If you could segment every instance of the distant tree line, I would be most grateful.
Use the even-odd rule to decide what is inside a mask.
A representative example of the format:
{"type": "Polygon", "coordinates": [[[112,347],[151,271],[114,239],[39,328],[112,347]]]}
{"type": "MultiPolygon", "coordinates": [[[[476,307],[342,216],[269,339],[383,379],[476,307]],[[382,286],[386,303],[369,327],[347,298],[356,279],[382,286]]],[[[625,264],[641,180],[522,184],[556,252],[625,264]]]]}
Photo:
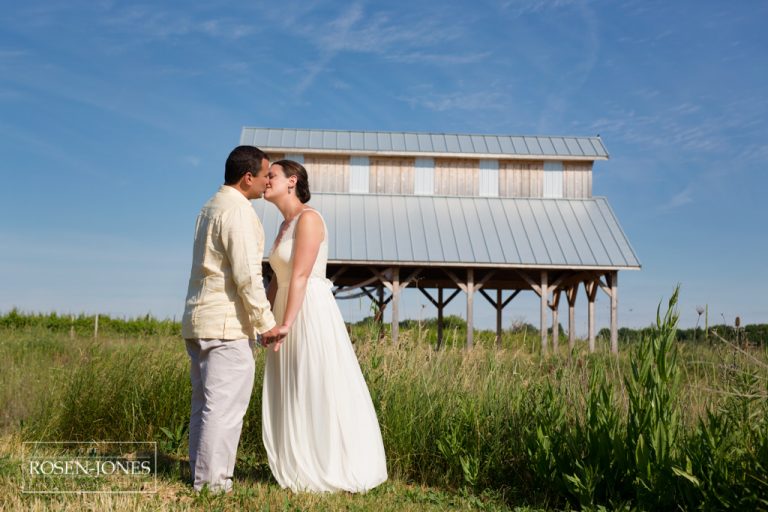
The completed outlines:
{"type": "MultiPolygon", "coordinates": [[[[677,329],[677,340],[681,342],[716,343],[722,338],[729,341],[745,344],[762,346],[768,344],[768,324],[752,324],[736,327],[732,325],[719,324],[709,327],[708,332],[701,328],[677,329]]],[[[618,330],[619,340],[627,342],[636,342],[650,335],[653,331],[653,327],[634,329],[623,327],[618,330]]],[[[607,328],[603,328],[598,333],[599,337],[609,338],[611,331],[607,328]]]]}
{"type": "MultiPolygon", "coordinates": [[[[52,313],[28,313],[20,312],[14,308],[10,312],[0,315],[0,328],[10,329],[41,328],[56,332],[67,332],[79,336],[94,336],[97,315],[87,315],[82,313],[77,315],[52,313]]],[[[118,318],[107,315],[98,314],[98,331],[100,335],[132,337],[142,337],[162,335],[171,336],[181,336],[181,323],[170,319],[158,319],[148,314],[139,317],[127,318],[118,318]]]]}
{"type": "MultiPolygon", "coordinates": [[[[97,315],[46,313],[25,313],[15,309],[0,315],[0,328],[17,329],[36,327],[58,332],[68,332],[81,336],[89,336],[93,334],[97,315]]],[[[181,336],[181,323],[171,319],[158,319],[149,314],[142,316],[127,318],[121,318],[99,314],[98,319],[99,333],[116,336],[181,336]]],[[[682,342],[713,343],[720,341],[718,336],[730,341],[761,346],[768,344],[768,324],[752,324],[736,327],[731,325],[719,324],[710,327],[707,333],[702,327],[677,330],[677,340],[682,342]]],[[[653,334],[653,327],[635,329],[624,327],[618,329],[619,338],[622,342],[633,343],[653,334]]],[[[437,330],[437,318],[428,318],[423,320],[407,319],[400,322],[400,329],[420,329],[437,330]]],[[[458,315],[448,315],[444,317],[443,326],[446,332],[455,331],[466,332],[466,321],[458,315]]],[[[524,322],[516,322],[503,331],[511,333],[538,332],[538,326],[524,322]]],[[[374,324],[374,318],[369,316],[350,325],[357,327],[363,327],[374,324]]],[[[602,328],[596,336],[608,339],[610,335],[609,328],[602,328]]],[[[560,332],[562,336],[567,336],[567,331],[561,323],[560,332]]]]}

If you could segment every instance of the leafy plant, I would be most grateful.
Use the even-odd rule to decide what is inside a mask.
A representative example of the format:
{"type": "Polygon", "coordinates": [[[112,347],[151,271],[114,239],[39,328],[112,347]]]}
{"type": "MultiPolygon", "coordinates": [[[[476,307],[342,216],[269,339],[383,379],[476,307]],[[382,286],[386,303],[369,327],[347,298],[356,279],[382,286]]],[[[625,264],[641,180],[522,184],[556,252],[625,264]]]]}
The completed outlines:
{"type": "Polygon", "coordinates": [[[186,435],[188,428],[188,422],[181,422],[174,427],[168,428],[164,427],[160,427],[160,430],[164,437],[159,441],[161,450],[166,453],[171,454],[178,454],[186,439],[186,435]]]}
{"type": "Polygon", "coordinates": [[[636,346],[631,359],[631,371],[625,381],[628,400],[626,443],[626,466],[635,489],[635,497],[638,502],[653,508],[672,508],[675,503],[675,486],[668,484],[676,479],[674,469],[679,446],[680,418],[678,396],[681,375],[677,364],[676,329],[678,318],[676,307],[679,291],[677,287],[669,300],[667,311],[662,319],[659,306],[657,310],[657,326],[652,335],[645,336],[642,342],[636,346]]]}

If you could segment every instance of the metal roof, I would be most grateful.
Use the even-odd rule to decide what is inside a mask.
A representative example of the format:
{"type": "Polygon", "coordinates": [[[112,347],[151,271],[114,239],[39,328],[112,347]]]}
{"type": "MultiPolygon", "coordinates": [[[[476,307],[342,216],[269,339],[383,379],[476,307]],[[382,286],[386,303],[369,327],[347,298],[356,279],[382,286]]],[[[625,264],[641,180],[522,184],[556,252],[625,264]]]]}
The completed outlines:
{"type": "MultiPolygon", "coordinates": [[[[402,265],[525,267],[599,269],[639,269],[640,263],[605,198],[573,199],[508,198],[343,194],[314,194],[309,204],[322,213],[329,231],[329,263],[366,264],[396,263],[402,265]]],[[[265,201],[256,201],[255,208],[263,222],[266,239],[266,256],[283,220],[277,208],[265,201]]]]}
{"type": "Polygon", "coordinates": [[[484,158],[522,158],[582,160],[603,160],[609,157],[600,137],[524,136],[397,132],[372,132],[302,129],[244,127],[241,133],[240,144],[253,145],[267,151],[304,153],[333,153],[379,155],[434,156],[448,156],[484,158]]]}

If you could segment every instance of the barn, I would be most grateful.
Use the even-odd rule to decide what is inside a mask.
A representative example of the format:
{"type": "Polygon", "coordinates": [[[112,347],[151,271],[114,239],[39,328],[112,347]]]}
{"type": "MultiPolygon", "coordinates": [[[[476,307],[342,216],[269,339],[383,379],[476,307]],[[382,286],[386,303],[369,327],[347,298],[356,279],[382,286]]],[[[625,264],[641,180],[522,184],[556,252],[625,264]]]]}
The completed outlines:
{"type": "MultiPolygon", "coordinates": [[[[589,349],[595,351],[595,299],[600,290],[610,297],[611,351],[618,352],[618,271],[641,269],[641,265],[606,198],[592,196],[593,162],[610,158],[600,137],[532,136],[353,131],[243,127],[240,144],[257,146],[267,152],[272,160],[287,158],[302,162],[308,172],[313,197],[309,203],[323,214],[329,231],[328,276],[334,284],[337,297],[365,294],[382,310],[391,308],[393,344],[398,342],[401,293],[407,288],[417,289],[437,308],[439,345],[442,340],[443,308],[460,293],[466,294],[467,348],[473,346],[473,315],[477,298],[488,301],[496,311],[497,341],[501,336],[503,311],[520,292],[536,293],[540,301],[540,329],[542,353],[558,348],[560,297],[567,301],[569,346],[575,345],[575,309],[581,290],[586,299],[589,349]]],[[[256,206],[268,237],[277,231],[282,220],[277,209],[259,200],[256,206]]]]}

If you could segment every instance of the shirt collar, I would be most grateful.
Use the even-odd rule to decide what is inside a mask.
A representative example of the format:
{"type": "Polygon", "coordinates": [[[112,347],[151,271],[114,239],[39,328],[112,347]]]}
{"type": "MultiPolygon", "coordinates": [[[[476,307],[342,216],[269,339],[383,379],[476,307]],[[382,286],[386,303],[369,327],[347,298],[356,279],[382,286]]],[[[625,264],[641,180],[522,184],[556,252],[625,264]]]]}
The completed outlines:
{"type": "Polygon", "coordinates": [[[237,201],[237,200],[245,202],[251,204],[250,200],[245,197],[240,191],[228,185],[221,185],[220,189],[219,189],[218,193],[223,194],[237,201]]]}

